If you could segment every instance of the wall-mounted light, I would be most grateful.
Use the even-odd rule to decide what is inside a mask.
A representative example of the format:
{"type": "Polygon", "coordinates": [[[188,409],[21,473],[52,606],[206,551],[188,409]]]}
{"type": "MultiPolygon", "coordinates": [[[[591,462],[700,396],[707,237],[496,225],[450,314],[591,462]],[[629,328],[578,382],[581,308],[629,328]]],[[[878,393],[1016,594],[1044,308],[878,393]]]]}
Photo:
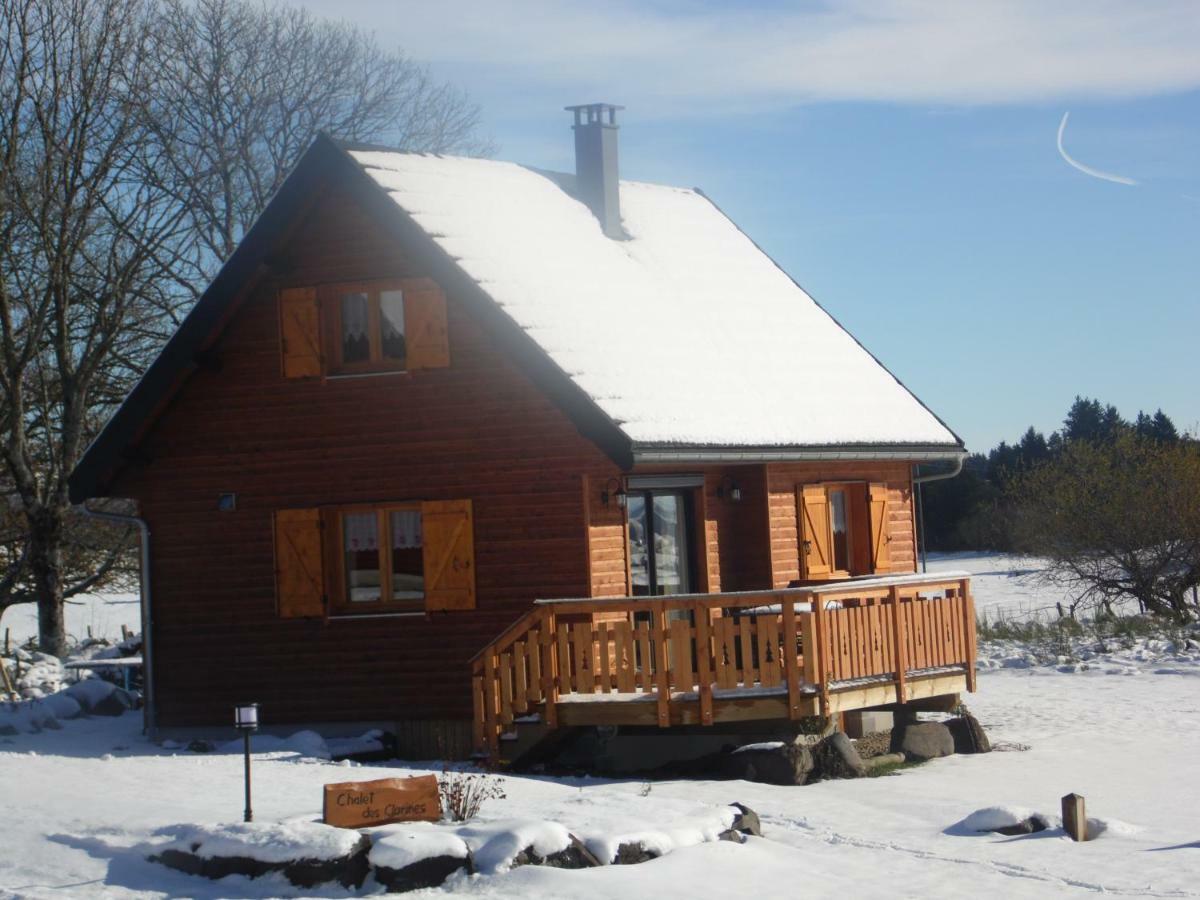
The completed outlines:
{"type": "Polygon", "coordinates": [[[240,703],[235,706],[235,727],[242,732],[244,739],[244,777],[245,799],[244,822],[252,822],[251,791],[250,742],[251,733],[258,729],[258,703],[240,703]]]}
{"type": "Polygon", "coordinates": [[[616,478],[610,478],[601,494],[602,503],[606,506],[610,506],[610,502],[615,501],[618,507],[625,508],[627,504],[627,494],[624,490],[621,481],[616,478]]]}
{"type": "Polygon", "coordinates": [[[728,499],[732,502],[736,503],[741,501],[742,497],[742,490],[730,475],[726,475],[721,481],[716,492],[718,497],[722,499],[728,499]]]}

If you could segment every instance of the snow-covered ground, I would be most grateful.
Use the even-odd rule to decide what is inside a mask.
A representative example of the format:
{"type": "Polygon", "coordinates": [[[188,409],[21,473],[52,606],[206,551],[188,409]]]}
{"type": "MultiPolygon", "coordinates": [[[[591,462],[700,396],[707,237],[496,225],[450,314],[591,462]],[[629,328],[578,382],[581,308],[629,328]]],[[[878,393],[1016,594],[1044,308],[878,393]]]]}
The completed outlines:
{"type": "MultiPolygon", "coordinates": [[[[883,897],[1045,897],[1103,893],[1141,897],[1200,897],[1200,785],[1192,764],[1200,738],[1200,647],[1153,645],[1144,641],[1095,653],[1091,667],[1031,657],[1010,665],[1004,648],[986,650],[977,693],[967,702],[1004,752],[946,758],[887,777],[786,788],[740,782],[642,782],[506,776],[506,799],[486,803],[480,824],[509,819],[557,821],[590,844],[606,836],[655,831],[669,837],[676,849],[651,863],[575,871],[528,867],[497,875],[455,876],[447,886],[419,896],[536,897],[698,897],[776,895],[883,897]],[[1074,844],[1055,829],[1020,837],[972,833],[962,821],[986,807],[1022,807],[1052,819],[1059,814],[1059,798],[1072,790],[1085,796],[1100,835],[1092,843],[1074,844]],[[733,800],[759,812],[765,837],[742,845],[695,840],[733,800]]],[[[150,745],[140,737],[140,715],[67,721],[60,730],[0,738],[0,897],[251,897],[310,894],[271,878],[210,882],[144,861],[146,845],[167,842],[184,822],[237,821],[242,805],[241,759],[235,754],[197,754],[150,745]]],[[[317,816],[325,782],[428,773],[437,765],[346,766],[285,750],[255,757],[255,812],[260,821],[317,816]]],[[[1015,563],[1001,556],[957,555],[933,564],[975,571],[974,591],[980,608],[1053,608],[1054,599],[1007,575],[1015,563]]],[[[345,896],[333,887],[316,895],[345,896]]]]}

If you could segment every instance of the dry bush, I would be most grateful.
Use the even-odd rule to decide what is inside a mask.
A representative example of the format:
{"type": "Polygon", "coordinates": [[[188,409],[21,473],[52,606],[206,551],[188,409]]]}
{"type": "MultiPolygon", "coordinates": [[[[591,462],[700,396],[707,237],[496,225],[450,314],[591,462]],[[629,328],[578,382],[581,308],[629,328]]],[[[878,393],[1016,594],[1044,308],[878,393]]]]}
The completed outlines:
{"type": "Polygon", "coordinates": [[[444,767],[438,779],[438,785],[444,811],[451,821],[464,822],[474,818],[485,801],[495,799],[506,799],[503,779],[491,773],[454,771],[444,767]]]}

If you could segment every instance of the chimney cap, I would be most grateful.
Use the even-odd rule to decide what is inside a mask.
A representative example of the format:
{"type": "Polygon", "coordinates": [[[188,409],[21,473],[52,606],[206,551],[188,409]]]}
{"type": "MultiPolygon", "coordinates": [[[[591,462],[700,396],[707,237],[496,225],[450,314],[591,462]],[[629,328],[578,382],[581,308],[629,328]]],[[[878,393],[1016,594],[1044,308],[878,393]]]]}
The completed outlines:
{"type": "Polygon", "coordinates": [[[576,127],[583,125],[604,124],[616,127],[615,113],[625,108],[624,106],[602,103],[592,103],[579,105],[565,106],[564,110],[573,112],[576,127]],[[604,121],[606,113],[608,121],[604,121]]]}

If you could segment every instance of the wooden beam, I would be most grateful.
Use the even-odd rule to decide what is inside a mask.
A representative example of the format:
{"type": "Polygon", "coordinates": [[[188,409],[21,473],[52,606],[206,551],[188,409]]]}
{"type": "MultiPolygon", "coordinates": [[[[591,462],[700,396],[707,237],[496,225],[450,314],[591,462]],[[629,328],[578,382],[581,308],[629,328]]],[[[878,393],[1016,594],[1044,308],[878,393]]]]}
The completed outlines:
{"type": "Polygon", "coordinates": [[[889,590],[892,629],[894,646],[895,666],[895,699],[897,703],[903,704],[906,700],[906,676],[907,664],[906,641],[906,631],[903,621],[904,612],[897,586],[892,586],[889,590]]]}
{"type": "Polygon", "coordinates": [[[1073,793],[1069,793],[1061,798],[1061,806],[1064,831],[1076,842],[1084,842],[1088,840],[1085,800],[1083,796],[1073,793]]]}
{"type": "Polygon", "coordinates": [[[712,678],[710,666],[711,649],[709,611],[705,608],[696,611],[696,629],[695,646],[698,688],[702,725],[713,725],[713,705],[712,678]]]}
{"type": "Polygon", "coordinates": [[[542,672],[542,692],[544,704],[544,720],[550,728],[558,727],[557,704],[559,694],[558,679],[561,663],[556,650],[556,616],[551,612],[546,615],[541,633],[542,657],[543,661],[542,672]]]}
{"type": "Polygon", "coordinates": [[[671,700],[670,681],[667,660],[667,643],[668,639],[665,612],[661,604],[656,604],[652,613],[654,629],[655,675],[657,695],[656,713],[659,727],[665,728],[670,726],[670,704],[671,700]]]}
{"type": "Polygon", "coordinates": [[[799,680],[800,676],[797,654],[797,647],[799,634],[797,630],[794,600],[788,596],[781,596],[781,603],[783,630],[782,642],[784,654],[785,676],[787,688],[789,717],[794,720],[800,718],[799,680]]]}
{"type": "Polygon", "coordinates": [[[472,686],[474,713],[472,721],[472,728],[473,750],[479,752],[486,750],[485,726],[485,714],[486,702],[484,690],[484,680],[482,675],[475,675],[472,679],[472,686]]]}
{"type": "Polygon", "coordinates": [[[976,691],[977,638],[974,602],[968,579],[964,579],[960,582],[964,605],[964,626],[966,643],[967,689],[970,693],[976,691]]]}
{"type": "Polygon", "coordinates": [[[498,758],[499,748],[500,729],[497,720],[497,711],[498,701],[496,687],[496,679],[495,658],[494,654],[489,652],[484,658],[484,682],[485,702],[484,706],[488,749],[489,755],[493,760],[498,758]]]}
{"type": "Polygon", "coordinates": [[[815,682],[818,688],[820,700],[820,715],[827,718],[830,714],[829,701],[829,662],[830,656],[824,606],[826,601],[822,595],[810,593],[809,597],[814,629],[814,648],[816,652],[816,668],[817,678],[815,682]]]}

